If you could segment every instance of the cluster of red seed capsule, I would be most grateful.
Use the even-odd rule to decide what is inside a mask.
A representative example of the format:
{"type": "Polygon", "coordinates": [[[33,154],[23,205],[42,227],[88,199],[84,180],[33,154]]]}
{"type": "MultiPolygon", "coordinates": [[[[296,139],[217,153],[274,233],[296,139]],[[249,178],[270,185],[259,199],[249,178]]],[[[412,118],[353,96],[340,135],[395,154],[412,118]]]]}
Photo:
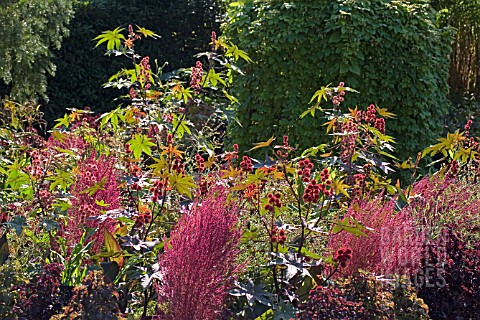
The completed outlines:
{"type": "Polygon", "coordinates": [[[281,194],[279,193],[273,194],[271,193],[267,195],[268,197],[268,205],[267,203],[264,207],[267,211],[274,212],[276,206],[277,207],[279,208],[283,206],[282,205],[280,200],[281,196],[281,194]]]}
{"type": "Polygon", "coordinates": [[[284,159],[288,157],[289,155],[288,151],[294,150],[294,148],[290,146],[289,145],[289,140],[287,135],[286,134],[283,138],[283,146],[279,146],[275,147],[280,149],[276,151],[278,157],[284,159]],[[282,149],[286,151],[284,153],[282,150],[282,149]]]}
{"type": "Polygon", "coordinates": [[[184,169],[184,165],[182,163],[180,158],[178,157],[176,157],[174,161],[171,169],[180,174],[181,173],[185,173],[184,169]]]}
{"type": "Polygon", "coordinates": [[[30,153],[31,159],[32,157],[31,165],[25,167],[25,169],[33,178],[37,178],[43,175],[45,171],[44,167],[45,163],[44,159],[45,157],[36,150],[34,150],[30,153]]]}
{"type": "Polygon", "coordinates": [[[284,244],[286,241],[286,233],[284,229],[278,229],[278,227],[276,225],[271,231],[271,236],[270,238],[272,243],[284,244]]]}
{"type": "Polygon", "coordinates": [[[156,180],[154,183],[154,185],[148,190],[152,193],[152,197],[151,198],[153,202],[157,202],[164,194],[164,190],[166,183],[160,180],[156,180]]]}
{"type": "Polygon", "coordinates": [[[361,197],[363,191],[366,185],[366,175],[361,173],[354,175],[355,184],[353,190],[353,197],[357,198],[361,197]]]}
{"type": "Polygon", "coordinates": [[[49,207],[52,205],[54,199],[52,193],[45,189],[39,190],[38,197],[42,204],[43,205],[48,208],[49,207]]]}
{"type": "Polygon", "coordinates": [[[333,189],[327,187],[332,184],[332,180],[330,178],[330,174],[328,169],[324,168],[320,173],[320,179],[321,183],[317,183],[313,178],[307,186],[303,195],[303,201],[306,203],[316,203],[319,201],[321,192],[326,197],[331,197],[333,194],[333,189]]]}
{"type": "Polygon", "coordinates": [[[251,172],[253,169],[253,164],[251,160],[248,156],[243,156],[242,161],[240,163],[240,167],[246,172],[251,172]]]}
{"type": "Polygon", "coordinates": [[[151,222],[152,216],[150,212],[148,211],[146,211],[138,214],[135,220],[135,225],[138,226],[142,226],[145,224],[147,224],[151,222]]]}
{"type": "Polygon", "coordinates": [[[312,162],[307,158],[308,159],[300,160],[298,164],[300,168],[297,170],[297,174],[302,177],[302,181],[306,183],[310,182],[311,170],[312,170],[314,166],[312,162]]]}
{"type": "Polygon", "coordinates": [[[350,248],[340,248],[336,253],[334,256],[333,260],[339,262],[341,267],[345,267],[348,260],[350,260],[352,257],[352,249],[350,248]]]}
{"type": "Polygon", "coordinates": [[[297,174],[301,177],[303,182],[308,183],[304,192],[302,198],[305,203],[317,203],[319,200],[322,192],[324,196],[329,197],[333,195],[333,189],[327,187],[332,184],[329,171],[327,168],[323,169],[320,173],[320,177],[321,183],[318,183],[315,179],[311,179],[311,171],[314,166],[312,162],[308,158],[298,162],[300,168],[297,170],[297,174]]]}

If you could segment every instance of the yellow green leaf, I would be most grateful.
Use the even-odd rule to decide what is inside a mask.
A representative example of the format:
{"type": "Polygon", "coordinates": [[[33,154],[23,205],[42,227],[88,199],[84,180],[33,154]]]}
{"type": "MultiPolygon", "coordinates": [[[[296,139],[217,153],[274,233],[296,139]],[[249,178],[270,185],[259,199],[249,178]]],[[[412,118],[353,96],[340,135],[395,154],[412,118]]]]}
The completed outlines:
{"type": "Polygon", "coordinates": [[[386,108],[380,108],[377,106],[376,105],[376,110],[379,115],[386,118],[394,118],[396,115],[390,112],[388,112],[386,108]]]}
{"type": "Polygon", "coordinates": [[[266,147],[270,146],[270,145],[275,139],[275,138],[273,135],[269,140],[265,142],[261,142],[253,144],[255,145],[255,146],[246,152],[251,151],[259,148],[266,147]]]}
{"type": "Polygon", "coordinates": [[[115,261],[118,265],[120,267],[122,266],[124,261],[122,253],[121,247],[118,242],[112,234],[105,228],[104,231],[104,241],[106,249],[108,253],[113,255],[113,256],[109,258],[113,261],[115,261]]]}
{"type": "Polygon", "coordinates": [[[338,195],[341,193],[345,195],[347,197],[349,197],[349,193],[345,189],[350,187],[349,185],[342,183],[345,181],[343,180],[333,180],[332,183],[332,187],[335,191],[335,194],[338,195]]]}
{"type": "Polygon", "coordinates": [[[192,177],[190,176],[186,176],[181,173],[173,173],[169,180],[171,187],[175,187],[180,194],[182,194],[186,195],[190,198],[192,198],[191,188],[192,189],[197,187],[197,186],[194,182],[192,177]]]}

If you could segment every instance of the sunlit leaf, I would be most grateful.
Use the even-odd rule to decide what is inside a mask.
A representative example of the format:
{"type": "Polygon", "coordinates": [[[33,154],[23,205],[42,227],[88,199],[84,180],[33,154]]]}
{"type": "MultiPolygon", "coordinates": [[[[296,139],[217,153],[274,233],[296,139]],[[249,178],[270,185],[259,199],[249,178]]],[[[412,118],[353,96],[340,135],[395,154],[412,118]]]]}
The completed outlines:
{"type": "Polygon", "coordinates": [[[264,142],[255,143],[254,145],[255,145],[254,147],[247,151],[248,152],[259,148],[266,147],[270,146],[271,144],[275,139],[275,138],[273,135],[268,141],[264,142]]]}
{"type": "Polygon", "coordinates": [[[194,182],[192,177],[190,176],[186,176],[181,173],[173,173],[169,181],[172,188],[175,187],[180,194],[182,194],[186,195],[190,198],[192,198],[191,188],[192,189],[197,187],[197,186],[194,182]]]}
{"type": "Polygon", "coordinates": [[[112,234],[105,228],[104,231],[104,241],[107,252],[112,254],[115,256],[110,257],[111,260],[116,262],[120,268],[121,267],[122,267],[124,260],[122,255],[122,251],[121,247],[118,242],[112,234]]]}
{"type": "Polygon", "coordinates": [[[159,38],[160,36],[152,31],[144,28],[137,25],[136,24],[137,29],[136,32],[140,33],[146,37],[159,38]]]}
{"type": "Polygon", "coordinates": [[[156,145],[145,135],[143,134],[135,134],[133,138],[132,139],[128,141],[131,150],[133,154],[136,159],[140,158],[142,153],[143,152],[151,156],[152,155],[151,151],[151,147],[156,145]]]}

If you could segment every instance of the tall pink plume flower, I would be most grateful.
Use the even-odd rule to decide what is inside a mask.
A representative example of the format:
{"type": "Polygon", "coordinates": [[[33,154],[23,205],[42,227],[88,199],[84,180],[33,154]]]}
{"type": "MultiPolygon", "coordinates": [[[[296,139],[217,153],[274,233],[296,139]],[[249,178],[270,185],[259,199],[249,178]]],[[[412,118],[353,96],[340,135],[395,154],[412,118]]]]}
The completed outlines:
{"type": "Polygon", "coordinates": [[[480,184],[457,180],[456,178],[450,176],[442,177],[425,178],[416,183],[413,187],[411,194],[414,199],[410,206],[403,209],[416,218],[420,224],[430,231],[440,230],[440,224],[454,224],[460,232],[469,231],[473,227],[477,225],[480,220],[480,203],[479,190],[480,184]]]}
{"type": "Polygon", "coordinates": [[[371,200],[359,202],[349,208],[347,215],[352,217],[361,222],[364,226],[374,229],[366,232],[369,237],[357,237],[344,231],[331,237],[329,241],[329,248],[332,253],[342,247],[351,247],[353,252],[352,260],[341,271],[346,274],[351,274],[360,268],[380,274],[414,274],[420,266],[421,261],[425,256],[425,246],[428,241],[437,238],[440,231],[446,225],[452,225],[471,240],[478,241],[479,237],[471,239],[478,231],[473,230],[480,220],[480,208],[479,185],[457,180],[453,177],[443,177],[427,177],[414,184],[409,194],[410,198],[410,203],[399,211],[395,212],[395,201],[384,202],[381,197],[371,200]]]}
{"type": "Polygon", "coordinates": [[[345,267],[340,269],[342,274],[350,275],[360,269],[381,274],[411,274],[419,267],[425,238],[423,232],[419,231],[414,221],[408,212],[400,211],[395,213],[395,200],[385,201],[381,195],[374,199],[357,201],[349,208],[346,216],[352,217],[368,228],[365,232],[368,237],[362,236],[358,237],[345,231],[336,234],[332,234],[329,240],[329,251],[334,252],[343,247],[348,247],[352,249],[352,257],[347,263],[345,267]]]}
{"type": "Polygon", "coordinates": [[[233,281],[237,270],[236,258],[239,252],[238,245],[241,234],[238,224],[238,210],[235,203],[227,203],[227,193],[224,187],[213,186],[202,201],[197,200],[187,212],[180,219],[165,247],[165,252],[159,256],[160,265],[163,275],[161,283],[157,288],[160,302],[167,305],[168,311],[160,314],[156,318],[164,319],[185,320],[198,319],[207,320],[219,318],[224,308],[227,292],[233,281]]]}
{"type": "Polygon", "coordinates": [[[102,155],[97,159],[94,153],[78,164],[78,172],[75,176],[76,180],[71,188],[71,192],[72,198],[71,202],[72,206],[68,211],[68,220],[66,224],[62,225],[62,234],[69,242],[73,246],[77,244],[81,237],[86,227],[93,228],[97,228],[97,231],[87,240],[95,242],[92,247],[93,251],[98,253],[103,243],[104,228],[111,232],[114,230],[116,223],[113,219],[108,218],[105,220],[93,219],[92,217],[101,215],[101,210],[111,210],[119,208],[119,193],[117,181],[117,172],[115,168],[115,159],[106,157],[102,155]],[[98,188],[88,189],[97,184],[98,188]],[[102,201],[109,206],[101,206],[102,201]]]}

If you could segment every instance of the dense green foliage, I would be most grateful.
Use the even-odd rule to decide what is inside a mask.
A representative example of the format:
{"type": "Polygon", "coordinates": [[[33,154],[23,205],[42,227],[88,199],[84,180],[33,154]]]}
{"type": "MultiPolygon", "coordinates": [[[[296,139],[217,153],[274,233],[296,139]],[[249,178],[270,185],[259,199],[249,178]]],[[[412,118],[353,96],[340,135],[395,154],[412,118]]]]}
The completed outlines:
{"type": "Polygon", "coordinates": [[[364,107],[372,103],[390,110],[399,115],[398,119],[388,121],[388,126],[398,140],[397,154],[404,156],[414,154],[433,141],[435,136],[442,130],[442,120],[448,109],[447,92],[448,60],[450,32],[437,27],[435,13],[425,1],[408,2],[404,1],[365,0],[345,1],[316,0],[283,2],[251,0],[231,3],[228,9],[228,20],[223,29],[224,33],[250,55],[254,62],[244,68],[247,76],[236,79],[235,92],[239,102],[237,115],[242,125],[232,128],[233,139],[246,146],[257,141],[263,141],[273,135],[288,134],[292,142],[302,149],[319,143],[323,130],[311,119],[298,120],[298,116],[305,108],[320,83],[338,83],[342,81],[361,92],[346,98],[346,105],[364,107]]]}
{"type": "Polygon", "coordinates": [[[156,41],[144,41],[138,44],[139,49],[144,55],[158,58],[158,64],[161,68],[165,62],[169,62],[164,71],[170,71],[183,67],[191,67],[195,62],[194,54],[205,50],[208,46],[211,32],[220,29],[217,20],[219,13],[219,7],[215,4],[216,0],[184,0],[168,1],[124,0],[120,1],[108,0],[92,0],[77,5],[76,14],[70,25],[71,35],[63,42],[61,50],[57,52],[54,61],[58,69],[56,76],[49,79],[47,95],[49,100],[46,110],[46,116],[50,122],[62,115],[67,107],[82,108],[89,105],[94,110],[105,111],[119,104],[112,101],[119,95],[118,90],[108,89],[103,89],[102,85],[125,64],[126,59],[116,59],[112,64],[112,59],[99,50],[93,50],[94,44],[92,39],[103,31],[113,29],[118,26],[126,27],[130,23],[138,24],[156,32],[162,37],[156,41]]]}
{"type": "MultiPolygon", "coordinates": [[[[37,0],[33,1],[15,0],[6,0],[0,2],[0,81],[7,85],[11,97],[21,101],[45,94],[47,81],[46,76],[55,74],[55,66],[51,63],[52,48],[60,48],[63,37],[69,33],[66,27],[73,15],[73,0],[37,0]]],[[[8,92],[0,92],[1,95],[8,92]]]]}

